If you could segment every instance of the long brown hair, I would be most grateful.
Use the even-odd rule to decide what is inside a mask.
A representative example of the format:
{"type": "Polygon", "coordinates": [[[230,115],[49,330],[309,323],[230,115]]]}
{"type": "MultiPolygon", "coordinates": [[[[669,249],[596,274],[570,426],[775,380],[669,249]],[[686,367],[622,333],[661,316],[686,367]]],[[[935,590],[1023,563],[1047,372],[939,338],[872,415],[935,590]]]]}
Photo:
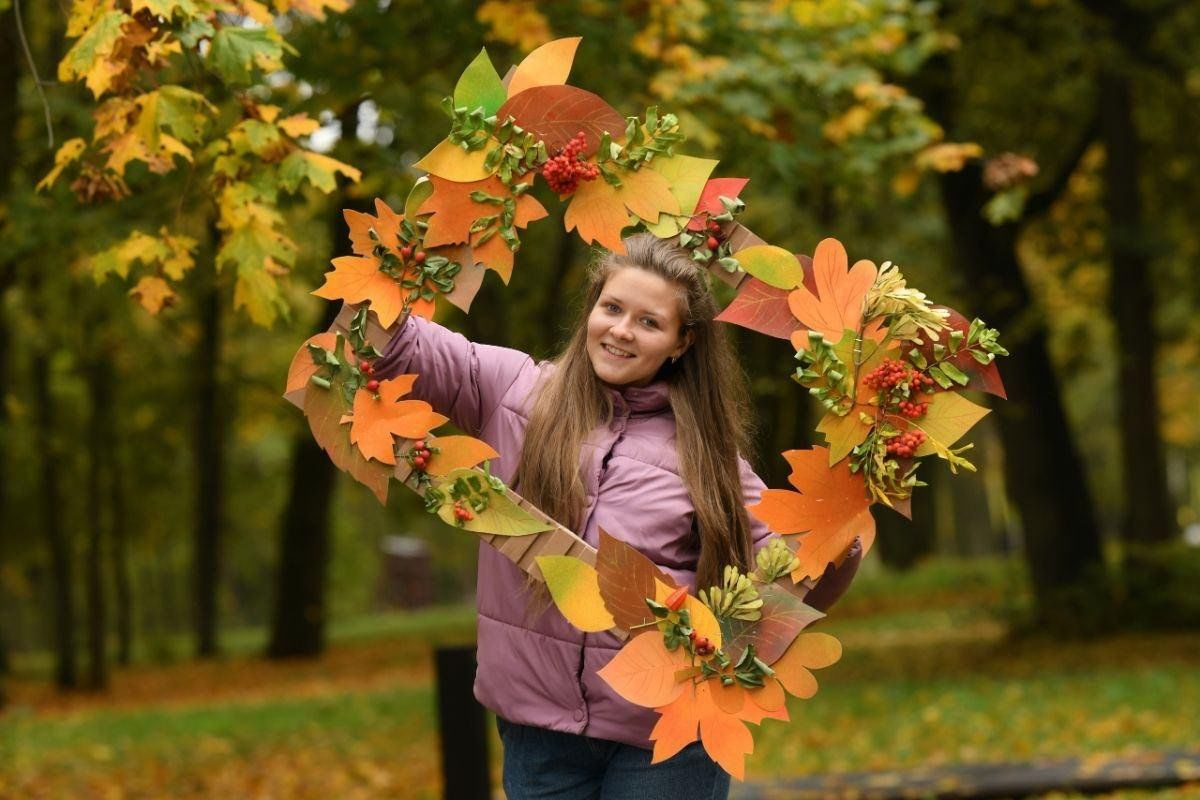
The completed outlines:
{"type": "Polygon", "coordinates": [[[722,565],[733,564],[747,570],[751,560],[750,522],[744,506],[737,454],[749,451],[751,414],[745,377],[724,332],[714,320],[719,310],[708,287],[704,270],[685,250],[645,232],[625,239],[626,254],[608,253],[591,267],[581,315],[554,369],[542,383],[527,428],[523,447],[514,485],[521,494],[562,524],[574,529],[581,521],[586,493],[581,475],[580,450],[584,440],[595,427],[612,419],[612,395],[595,374],[586,350],[587,317],[598,300],[608,277],[621,268],[641,268],[679,287],[682,328],[692,332],[693,343],[674,364],[665,364],[657,377],[666,381],[675,418],[680,474],[692,501],[700,545],[697,578],[698,588],[719,584],[722,565]]]}

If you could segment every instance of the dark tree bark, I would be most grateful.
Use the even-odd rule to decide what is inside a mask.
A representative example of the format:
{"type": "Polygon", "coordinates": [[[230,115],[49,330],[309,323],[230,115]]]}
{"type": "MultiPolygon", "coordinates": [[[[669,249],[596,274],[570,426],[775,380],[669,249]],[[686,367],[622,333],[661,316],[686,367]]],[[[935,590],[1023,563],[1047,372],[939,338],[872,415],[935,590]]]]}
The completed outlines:
{"type": "Polygon", "coordinates": [[[41,477],[40,496],[45,537],[50,553],[53,582],[52,615],[56,662],[55,679],[59,688],[74,688],[78,681],[76,651],[74,585],[71,541],[62,515],[64,500],[60,476],[66,469],[55,434],[57,423],[55,399],[51,390],[48,365],[51,346],[49,339],[50,322],[42,305],[40,282],[35,278],[31,283],[31,293],[35,299],[34,316],[40,330],[48,333],[35,338],[31,353],[33,364],[31,370],[34,398],[35,447],[39,455],[41,477]]]}
{"type": "MultiPolygon", "coordinates": [[[[1025,555],[1033,585],[1037,622],[1049,630],[1077,631],[1085,605],[1095,621],[1095,609],[1108,606],[1100,532],[1080,455],[1070,432],[1057,379],[1048,354],[1046,326],[1020,268],[1017,253],[1020,226],[1034,214],[1044,211],[1061,193],[1096,130],[1091,124],[1060,160],[1063,165],[1047,189],[1031,197],[1022,220],[995,227],[981,213],[989,197],[982,181],[982,166],[972,161],[959,171],[941,174],[939,181],[955,266],[961,276],[964,299],[970,311],[1001,331],[1010,354],[1001,364],[1009,400],[995,404],[996,421],[1005,452],[1005,475],[1008,489],[1022,521],[1025,555]]],[[[954,139],[957,114],[955,88],[948,83],[953,73],[944,57],[930,60],[916,84],[931,115],[954,139]]]]}
{"type": "Polygon", "coordinates": [[[968,307],[1008,335],[1004,341],[1011,355],[1002,364],[1009,400],[996,404],[998,427],[1005,450],[1005,478],[1023,524],[1026,554],[1040,616],[1044,622],[1071,625],[1072,609],[1059,606],[1074,589],[1082,589],[1103,572],[1100,534],[1082,462],[1072,437],[1046,344],[1046,328],[1023,277],[1016,253],[1018,230],[1016,225],[991,226],[981,214],[987,199],[978,165],[969,165],[960,172],[943,174],[941,185],[957,268],[963,272],[968,307]]]}
{"type": "Polygon", "coordinates": [[[200,293],[199,309],[201,326],[195,361],[197,414],[195,420],[194,459],[196,474],[196,499],[194,541],[193,613],[196,654],[201,658],[217,655],[217,600],[220,576],[220,552],[224,499],[222,483],[224,460],[224,422],[222,414],[218,371],[221,351],[221,323],[219,283],[214,274],[200,293]]]}
{"type": "Polygon", "coordinates": [[[915,489],[912,499],[911,519],[907,519],[892,510],[880,506],[875,513],[877,530],[875,545],[884,564],[893,569],[904,571],[912,568],[923,558],[934,552],[937,539],[933,497],[934,487],[933,482],[939,479],[931,476],[933,465],[927,465],[917,475],[931,485],[915,489]]]}
{"type": "MultiPolygon", "coordinates": [[[[291,472],[291,487],[281,526],[279,563],[276,579],[277,586],[268,654],[272,659],[316,655],[324,650],[327,613],[325,600],[330,549],[330,512],[337,470],[326,454],[316,442],[305,425],[294,438],[291,472]]],[[[330,302],[317,332],[326,330],[332,324],[339,306],[330,302]]],[[[334,241],[344,241],[340,231],[334,241]]]]}
{"type": "Polygon", "coordinates": [[[111,555],[111,569],[115,598],[115,616],[117,639],[117,649],[116,660],[119,665],[128,666],[132,660],[133,624],[132,626],[133,606],[128,544],[130,523],[125,491],[125,463],[122,439],[117,430],[118,417],[114,416],[110,436],[109,448],[111,531],[112,542],[111,555]]]}
{"type": "MultiPolygon", "coordinates": [[[[19,120],[18,85],[20,69],[14,10],[10,8],[0,13],[0,121],[0,194],[6,194],[9,190],[17,153],[15,144],[17,124],[19,120]]],[[[5,492],[7,464],[6,454],[12,451],[7,446],[9,420],[6,403],[0,402],[0,564],[4,558],[6,543],[11,542],[5,492]]],[[[10,342],[4,298],[15,277],[15,264],[0,262],[0,342],[10,342]]],[[[0,347],[0,398],[6,397],[9,369],[7,347],[0,347]]],[[[7,644],[2,631],[0,631],[0,675],[7,673],[10,668],[7,644]]],[[[0,235],[3,235],[4,223],[0,223],[0,235]]]]}
{"type": "Polygon", "coordinates": [[[1147,250],[1142,205],[1138,186],[1139,146],[1133,115],[1129,75],[1106,69],[1099,77],[1102,139],[1105,147],[1105,206],[1110,220],[1107,232],[1111,265],[1110,307],[1116,330],[1117,388],[1122,474],[1126,502],[1120,530],[1124,541],[1147,543],[1167,541],[1177,534],[1166,478],[1155,373],[1156,341],[1154,322],[1154,299],[1149,274],[1151,266],[1147,250]]]}
{"type": "Polygon", "coordinates": [[[86,493],[88,505],[88,539],[86,581],[87,607],[87,687],[98,691],[108,684],[107,621],[103,563],[104,540],[107,517],[104,494],[104,473],[107,465],[105,429],[112,421],[110,365],[101,353],[94,353],[87,365],[87,375],[91,405],[87,436],[88,448],[88,471],[86,493]]]}

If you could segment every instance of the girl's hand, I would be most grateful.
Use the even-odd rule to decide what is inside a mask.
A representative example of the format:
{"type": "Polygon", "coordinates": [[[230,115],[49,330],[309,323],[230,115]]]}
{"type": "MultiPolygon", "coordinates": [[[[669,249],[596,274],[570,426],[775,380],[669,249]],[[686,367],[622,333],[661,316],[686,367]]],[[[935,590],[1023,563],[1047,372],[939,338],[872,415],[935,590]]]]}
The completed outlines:
{"type": "Polygon", "coordinates": [[[848,589],[862,560],[863,550],[861,537],[855,537],[840,565],[829,564],[814,588],[804,597],[804,602],[811,607],[823,612],[833,605],[848,589]]]}

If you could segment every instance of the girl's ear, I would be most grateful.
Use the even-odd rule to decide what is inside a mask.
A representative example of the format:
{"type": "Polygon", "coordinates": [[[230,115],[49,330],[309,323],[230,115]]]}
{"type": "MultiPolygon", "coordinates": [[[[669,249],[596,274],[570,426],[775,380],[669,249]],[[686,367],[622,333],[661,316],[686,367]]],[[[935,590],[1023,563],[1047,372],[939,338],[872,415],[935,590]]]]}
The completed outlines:
{"type": "Polygon", "coordinates": [[[689,328],[684,331],[679,345],[676,350],[671,353],[672,358],[679,358],[693,344],[695,336],[693,329],[689,328]]]}

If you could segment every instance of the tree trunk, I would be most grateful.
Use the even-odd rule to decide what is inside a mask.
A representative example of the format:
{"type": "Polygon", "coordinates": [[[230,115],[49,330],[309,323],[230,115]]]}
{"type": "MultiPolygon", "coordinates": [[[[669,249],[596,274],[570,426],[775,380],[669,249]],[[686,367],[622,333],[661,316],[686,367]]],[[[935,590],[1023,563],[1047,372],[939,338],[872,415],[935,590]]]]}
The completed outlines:
{"type": "Polygon", "coordinates": [[[108,360],[96,352],[86,366],[91,405],[87,436],[88,448],[88,472],[86,493],[88,506],[88,543],[86,576],[88,665],[87,676],[88,689],[98,690],[106,688],[108,680],[106,613],[103,561],[106,515],[104,492],[105,450],[105,427],[111,424],[111,383],[108,360]]]}
{"type": "Polygon", "coordinates": [[[933,496],[935,481],[940,480],[932,476],[933,465],[927,465],[920,471],[926,473],[918,476],[931,484],[924,487],[917,487],[912,496],[911,521],[892,510],[882,507],[875,513],[877,529],[876,543],[882,562],[892,569],[904,571],[912,568],[923,558],[934,552],[936,541],[936,531],[933,496]]]}
{"type": "Polygon", "coordinates": [[[1009,398],[994,407],[1005,452],[1005,477],[1022,522],[1028,563],[1040,622],[1062,629],[1073,629],[1080,604],[1104,601],[1094,593],[1102,590],[1103,565],[1100,534],[1082,463],[1069,429],[1057,380],[1047,351],[1045,323],[1034,304],[1016,257],[1018,229],[1014,224],[993,227],[981,215],[986,200],[980,166],[971,163],[961,171],[940,176],[942,193],[953,245],[954,263],[963,276],[963,291],[969,309],[1006,334],[1004,342],[1011,355],[1000,363],[1009,398]]]}
{"type": "MultiPolygon", "coordinates": [[[[194,628],[196,653],[200,658],[217,655],[217,602],[220,574],[220,547],[224,500],[222,486],[224,455],[224,433],[218,372],[221,348],[219,281],[214,273],[200,291],[199,309],[201,326],[195,361],[197,413],[195,421],[194,459],[196,474],[196,499],[194,541],[194,628]]],[[[218,239],[214,232],[214,246],[218,239]]]]}
{"type": "Polygon", "coordinates": [[[1107,234],[1111,264],[1110,306],[1115,326],[1116,339],[1118,420],[1125,505],[1120,531],[1125,542],[1153,543],[1173,539],[1177,534],[1166,478],[1155,373],[1156,341],[1154,322],[1154,299],[1150,279],[1150,260],[1145,247],[1146,238],[1138,183],[1139,147],[1133,116],[1129,75],[1106,70],[1100,75],[1101,134],[1105,149],[1105,205],[1109,219],[1107,234]]]}
{"type": "MultiPolygon", "coordinates": [[[[15,143],[17,125],[19,121],[18,82],[20,72],[19,57],[19,43],[17,39],[14,10],[10,7],[0,13],[0,80],[0,197],[10,192],[11,178],[17,155],[15,143]]],[[[3,400],[7,395],[7,386],[10,370],[7,362],[9,347],[0,347],[0,566],[4,561],[7,546],[12,540],[6,494],[7,454],[12,452],[7,444],[9,428],[8,405],[3,400]]],[[[15,277],[15,265],[4,261],[0,266],[0,343],[11,342],[5,303],[5,296],[15,277]]],[[[10,669],[6,640],[0,629],[0,675],[6,674],[10,669]]],[[[0,220],[0,236],[4,235],[7,223],[0,220]]]]}
{"type": "MultiPolygon", "coordinates": [[[[279,563],[276,581],[277,586],[268,654],[272,659],[316,655],[324,650],[327,613],[325,598],[330,550],[330,512],[337,470],[305,425],[294,439],[290,491],[281,526],[279,563]]],[[[331,325],[338,309],[338,304],[328,303],[318,331],[324,331],[331,325]]],[[[334,241],[344,240],[339,235],[334,241]]]]}
{"type": "Polygon", "coordinates": [[[112,579],[115,593],[115,615],[117,638],[117,664],[128,667],[132,659],[133,624],[132,585],[130,571],[128,541],[129,537],[129,522],[125,491],[125,461],[123,455],[122,439],[117,433],[118,417],[114,416],[112,420],[113,427],[110,431],[109,449],[111,530],[112,541],[111,558],[112,579]]]}
{"type": "Polygon", "coordinates": [[[40,490],[45,536],[50,553],[53,582],[53,638],[56,658],[55,679],[59,688],[74,688],[78,679],[75,645],[75,616],[72,547],[63,517],[63,497],[60,476],[66,467],[61,458],[55,436],[57,425],[55,399],[51,390],[48,365],[51,349],[49,320],[42,305],[40,282],[34,279],[29,290],[35,299],[34,319],[39,329],[47,334],[34,338],[31,352],[33,363],[31,370],[35,403],[34,417],[35,431],[35,446],[40,458],[41,482],[40,490]]]}

